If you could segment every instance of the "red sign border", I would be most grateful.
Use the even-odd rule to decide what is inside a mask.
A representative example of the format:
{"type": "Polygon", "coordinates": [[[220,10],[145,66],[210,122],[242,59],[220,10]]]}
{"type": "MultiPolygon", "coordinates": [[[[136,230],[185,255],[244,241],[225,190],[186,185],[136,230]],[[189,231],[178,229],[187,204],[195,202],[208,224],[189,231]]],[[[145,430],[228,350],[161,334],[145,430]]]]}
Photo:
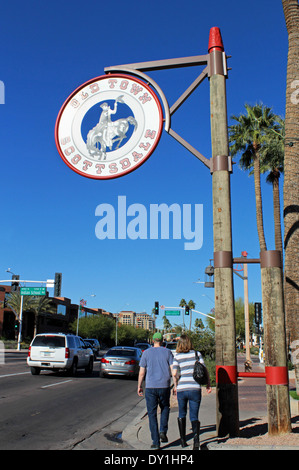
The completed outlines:
{"type": "Polygon", "coordinates": [[[127,174],[132,172],[142,165],[151,155],[157,146],[161,137],[163,125],[163,113],[161,104],[154,90],[148,86],[149,85],[137,78],[130,75],[124,74],[117,74],[102,75],[89,80],[81,85],[73,91],[65,101],[62,106],[57,117],[55,125],[55,141],[57,149],[62,159],[67,165],[71,169],[82,176],[92,179],[99,180],[106,180],[115,179],[119,177],[125,176],[127,174]],[[90,175],[83,172],[77,169],[71,165],[65,157],[59,143],[58,132],[59,128],[60,120],[65,108],[68,104],[79,91],[86,86],[96,81],[108,78],[121,78],[133,80],[148,90],[154,98],[158,107],[160,123],[159,124],[158,136],[155,143],[148,153],[146,157],[133,168],[123,171],[120,175],[105,176],[99,177],[94,175],[90,175]]]}

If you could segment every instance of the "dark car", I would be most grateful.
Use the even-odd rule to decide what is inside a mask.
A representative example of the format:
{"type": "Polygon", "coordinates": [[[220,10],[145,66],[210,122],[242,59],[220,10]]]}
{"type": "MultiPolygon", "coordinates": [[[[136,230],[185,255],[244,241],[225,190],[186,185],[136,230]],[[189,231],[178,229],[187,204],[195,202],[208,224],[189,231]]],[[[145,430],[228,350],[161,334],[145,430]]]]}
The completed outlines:
{"type": "Polygon", "coordinates": [[[94,360],[96,360],[97,356],[97,350],[94,346],[89,340],[83,339],[84,344],[89,348],[91,349],[94,357],[94,360]]]}
{"type": "Polygon", "coordinates": [[[135,346],[136,347],[140,349],[141,349],[142,352],[144,352],[144,350],[145,350],[152,347],[150,344],[146,343],[136,343],[135,346]]]}
{"type": "Polygon", "coordinates": [[[99,339],[87,338],[86,341],[87,341],[92,345],[93,349],[96,353],[96,356],[99,357],[100,355],[100,344],[98,340],[99,339]]]}
{"type": "Polygon", "coordinates": [[[165,348],[166,347],[168,350],[169,348],[174,356],[175,351],[176,353],[177,342],[166,342],[165,348]]]}
{"type": "Polygon", "coordinates": [[[104,377],[106,375],[112,375],[133,376],[137,377],[139,373],[139,364],[141,357],[142,353],[141,349],[136,347],[120,346],[115,346],[110,349],[103,357],[101,360],[101,364],[100,377],[104,377]]]}

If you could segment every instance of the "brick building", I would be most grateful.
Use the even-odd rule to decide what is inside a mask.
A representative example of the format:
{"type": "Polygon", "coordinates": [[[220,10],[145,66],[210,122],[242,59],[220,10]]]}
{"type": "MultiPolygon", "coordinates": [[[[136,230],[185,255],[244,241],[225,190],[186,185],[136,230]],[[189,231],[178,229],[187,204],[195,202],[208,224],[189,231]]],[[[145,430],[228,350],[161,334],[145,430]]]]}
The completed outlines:
{"type": "MultiPolygon", "coordinates": [[[[70,332],[70,324],[77,320],[79,306],[72,303],[71,299],[64,297],[49,297],[56,313],[42,313],[38,315],[37,329],[37,333],[54,332],[70,332]]],[[[0,286],[0,337],[10,340],[15,340],[18,333],[18,322],[13,311],[12,311],[8,305],[5,306],[5,299],[11,292],[11,286],[0,286]]],[[[29,311],[23,311],[22,339],[26,339],[27,338],[32,339],[34,334],[34,313],[29,311]]],[[[100,314],[112,316],[110,313],[102,309],[92,309],[85,306],[80,316],[98,315],[100,314]]]]}

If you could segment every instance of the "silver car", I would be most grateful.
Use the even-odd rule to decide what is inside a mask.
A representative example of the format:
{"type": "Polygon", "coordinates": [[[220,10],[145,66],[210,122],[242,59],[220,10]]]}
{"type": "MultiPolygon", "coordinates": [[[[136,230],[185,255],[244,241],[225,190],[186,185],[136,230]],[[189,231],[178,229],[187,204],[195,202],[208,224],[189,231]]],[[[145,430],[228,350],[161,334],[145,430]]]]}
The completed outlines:
{"type": "Polygon", "coordinates": [[[142,352],[139,348],[134,347],[122,346],[115,346],[108,351],[101,360],[100,378],[106,375],[138,376],[139,372],[139,363],[141,358],[142,352]]]}

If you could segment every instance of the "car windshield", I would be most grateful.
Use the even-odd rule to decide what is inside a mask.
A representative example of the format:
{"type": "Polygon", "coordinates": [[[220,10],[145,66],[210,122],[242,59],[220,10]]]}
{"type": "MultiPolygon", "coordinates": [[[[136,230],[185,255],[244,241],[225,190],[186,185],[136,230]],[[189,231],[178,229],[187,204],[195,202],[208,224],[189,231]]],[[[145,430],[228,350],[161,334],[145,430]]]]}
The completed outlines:
{"type": "Polygon", "coordinates": [[[56,336],[46,335],[44,336],[36,336],[32,344],[32,346],[44,346],[56,348],[61,348],[65,347],[65,337],[63,336],[56,336]]]}
{"type": "Polygon", "coordinates": [[[106,356],[121,356],[125,357],[134,356],[135,354],[135,350],[127,349],[112,349],[107,352],[106,356]]]}
{"type": "Polygon", "coordinates": [[[177,346],[177,344],[175,343],[171,344],[167,344],[166,346],[168,349],[175,350],[177,346]]]}

